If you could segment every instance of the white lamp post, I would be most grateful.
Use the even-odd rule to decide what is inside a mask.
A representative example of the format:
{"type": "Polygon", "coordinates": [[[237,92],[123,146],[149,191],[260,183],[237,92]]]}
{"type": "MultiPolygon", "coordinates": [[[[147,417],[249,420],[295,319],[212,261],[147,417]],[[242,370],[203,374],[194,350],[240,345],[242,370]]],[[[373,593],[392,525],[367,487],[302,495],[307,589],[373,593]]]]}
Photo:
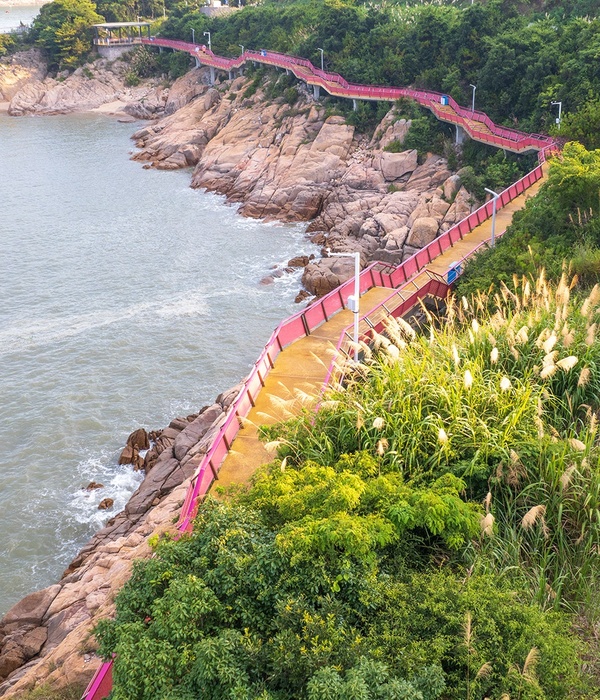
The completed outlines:
{"type": "Polygon", "coordinates": [[[203,32],[204,36],[208,36],[208,48],[210,52],[211,50],[211,33],[208,31],[203,32]]]}
{"type": "Polygon", "coordinates": [[[474,115],[475,103],[475,94],[477,87],[476,85],[470,84],[470,88],[471,87],[473,91],[472,96],[472,116],[474,115]]]}
{"type": "Polygon", "coordinates": [[[558,105],[558,116],[556,119],[557,128],[560,129],[561,122],[562,106],[562,101],[553,101],[552,100],[551,105],[558,105]]]}
{"type": "Polygon", "coordinates": [[[245,54],[244,53],[244,46],[242,45],[238,45],[241,49],[241,55],[245,54]]]}
{"type": "Polygon", "coordinates": [[[344,257],[353,257],[355,261],[354,282],[354,295],[350,295],[348,299],[348,308],[353,312],[354,318],[354,330],[353,334],[354,352],[354,359],[355,363],[359,363],[359,346],[358,342],[359,332],[359,315],[360,293],[360,252],[332,253],[328,251],[329,256],[344,257]]]}
{"type": "Polygon", "coordinates": [[[321,54],[321,69],[323,72],[324,68],[324,50],[321,48],[316,49],[319,50],[321,54]]]}
{"type": "Polygon", "coordinates": [[[486,192],[490,193],[493,197],[493,204],[492,221],[491,242],[491,247],[494,247],[495,243],[495,226],[496,216],[497,200],[500,195],[494,191],[488,188],[484,188],[486,192]]]}
{"type": "Polygon", "coordinates": [[[192,33],[192,43],[195,44],[195,29],[193,28],[191,29],[192,33]]]}

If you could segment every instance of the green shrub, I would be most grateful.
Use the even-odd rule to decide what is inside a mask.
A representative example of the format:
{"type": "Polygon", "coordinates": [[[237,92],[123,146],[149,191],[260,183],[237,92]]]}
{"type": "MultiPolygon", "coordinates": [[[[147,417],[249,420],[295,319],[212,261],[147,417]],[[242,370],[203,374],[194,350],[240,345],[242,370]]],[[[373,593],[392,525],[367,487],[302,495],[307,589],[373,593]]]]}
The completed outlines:
{"type": "Polygon", "coordinates": [[[125,76],[125,80],[124,81],[126,86],[133,87],[139,85],[141,81],[140,77],[136,73],[132,71],[128,71],[125,76]]]}

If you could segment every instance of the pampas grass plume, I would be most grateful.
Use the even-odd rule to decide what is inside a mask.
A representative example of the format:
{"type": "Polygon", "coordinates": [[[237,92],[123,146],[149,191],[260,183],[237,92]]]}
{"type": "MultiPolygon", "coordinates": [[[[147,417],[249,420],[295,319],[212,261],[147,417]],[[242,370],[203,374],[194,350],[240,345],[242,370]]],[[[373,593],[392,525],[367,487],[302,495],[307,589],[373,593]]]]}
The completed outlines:
{"type": "Polygon", "coordinates": [[[542,347],[545,353],[549,354],[552,350],[557,341],[557,337],[553,332],[548,339],[543,342],[542,347]]]}
{"type": "Polygon", "coordinates": [[[500,381],[500,388],[502,391],[506,391],[510,389],[512,385],[508,377],[504,376],[503,376],[500,381]]]}
{"type": "Polygon", "coordinates": [[[516,343],[521,344],[525,344],[528,340],[528,327],[526,326],[522,326],[516,335],[515,338],[516,343]]]}
{"type": "Polygon", "coordinates": [[[387,439],[383,438],[383,439],[379,440],[377,444],[377,453],[379,456],[383,456],[388,447],[388,443],[387,439]]]}
{"type": "Polygon", "coordinates": [[[586,445],[580,440],[576,438],[570,438],[569,441],[569,445],[570,445],[572,449],[582,452],[586,450],[586,445]]]}
{"type": "Polygon", "coordinates": [[[498,360],[499,352],[497,347],[494,347],[491,352],[490,357],[490,359],[492,364],[496,364],[498,360]]]}
{"type": "Polygon", "coordinates": [[[578,387],[585,386],[589,381],[591,376],[591,372],[589,368],[590,367],[584,367],[581,372],[578,381],[577,385],[578,387]]]}
{"type": "Polygon", "coordinates": [[[541,379],[546,379],[553,376],[556,372],[557,370],[557,366],[555,365],[547,365],[541,370],[540,375],[541,379]]]}
{"type": "Polygon", "coordinates": [[[529,529],[536,523],[539,518],[543,518],[545,514],[546,510],[546,506],[542,505],[536,505],[531,508],[522,518],[521,524],[524,529],[529,529]]]}
{"type": "Polygon", "coordinates": [[[485,516],[480,519],[480,524],[481,532],[483,536],[492,536],[493,534],[494,517],[491,513],[487,513],[485,516]]]}
{"type": "Polygon", "coordinates": [[[586,337],[585,342],[587,346],[592,346],[595,341],[596,325],[594,322],[588,329],[586,337]]]}
{"type": "Polygon", "coordinates": [[[467,390],[471,389],[471,388],[473,384],[473,377],[470,371],[471,370],[466,369],[464,375],[464,385],[467,390]]]}
{"type": "Polygon", "coordinates": [[[460,358],[456,345],[452,344],[452,350],[453,360],[456,367],[458,367],[460,363],[460,358]]]}
{"type": "Polygon", "coordinates": [[[384,427],[385,423],[385,420],[381,417],[376,417],[373,421],[373,426],[376,430],[380,430],[384,427]]]}
{"type": "Polygon", "coordinates": [[[448,442],[448,436],[446,432],[442,427],[438,431],[438,441],[442,444],[444,444],[448,442]]]}
{"type": "Polygon", "coordinates": [[[568,372],[578,363],[578,357],[572,355],[567,357],[563,358],[556,363],[557,366],[564,371],[568,372]]]}

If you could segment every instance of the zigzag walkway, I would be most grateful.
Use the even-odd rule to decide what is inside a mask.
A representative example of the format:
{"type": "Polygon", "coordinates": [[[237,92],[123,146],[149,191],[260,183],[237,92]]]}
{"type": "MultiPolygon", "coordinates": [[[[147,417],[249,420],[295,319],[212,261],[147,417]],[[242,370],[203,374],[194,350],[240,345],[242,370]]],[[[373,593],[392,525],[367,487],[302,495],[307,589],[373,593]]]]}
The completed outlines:
{"type": "Polygon", "coordinates": [[[546,150],[555,146],[552,138],[538,134],[530,134],[495,124],[485,113],[460,106],[451,96],[436,92],[403,87],[391,87],[356,84],[350,83],[338,74],[318,69],[309,60],[266,50],[256,51],[246,49],[242,55],[236,58],[229,58],[218,56],[205,46],[186,42],[155,37],[143,38],[139,41],[146,45],[186,52],[195,58],[196,64],[211,67],[211,79],[214,80],[214,69],[228,71],[231,78],[233,71],[241,68],[246,62],[259,63],[284,69],[314,88],[316,98],[321,87],[331,95],[353,100],[392,101],[402,98],[412,99],[431,111],[439,120],[455,125],[457,129],[457,142],[462,135],[461,130],[474,140],[517,153],[546,150]]]}
{"type": "MultiPolygon", "coordinates": [[[[300,339],[283,349],[274,362],[274,367],[266,378],[262,390],[255,399],[255,405],[246,418],[219,472],[217,484],[223,486],[247,482],[256,469],[273,458],[258,437],[258,426],[270,424],[293,417],[305,403],[314,403],[325,382],[340,339],[353,322],[351,310],[343,309],[307,336],[300,339]]],[[[422,290],[433,276],[445,278],[451,265],[467,258],[478,248],[491,238],[491,221],[489,218],[435,259],[405,285],[410,287],[410,293],[419,299],[418,290],[422,290]]],[[[394,311],[401,298],[389,288],[375,287],[364,294],[360,300],[361,316],[371,318],[370,326],[375,326],[380,319],[394,311]]],[[[523,207],[527,198],[536,194],[544,180],[540,179],[496,214],[496,230],[503,232],[511,223],[513,214],[523,207]]]]}

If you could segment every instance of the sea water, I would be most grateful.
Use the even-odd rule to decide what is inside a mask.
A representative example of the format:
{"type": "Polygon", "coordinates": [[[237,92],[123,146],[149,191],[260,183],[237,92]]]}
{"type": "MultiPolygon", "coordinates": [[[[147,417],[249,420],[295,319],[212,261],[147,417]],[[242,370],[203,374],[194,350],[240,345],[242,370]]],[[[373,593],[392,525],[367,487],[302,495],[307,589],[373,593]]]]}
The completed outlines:
{"type": "Polygon", "coordinates": [[[0,615],[27,593],[53,583],[86,540],[124,505],[142,477],[116,461],[129,433],[140,425],[148,429],[163,427],[175,416],[193,413],[246,375],[278,322],[298,309],[293,300],[300,286],[299,275],[287,273],[266,286],[259,281],[296,254],[312,252],[301,227],[269,224],[243,218],[219,196],[189,189],[190,171],[162,172],[146,169],[130,159],[132,124],[122,124],[102,115],[13,118],[0,113],[0,615]],[[110,511],[98,511],[98,502],[108,496],[116,501],[110,511]],[[83,489],[92,480],[105,485],[98,492],[83,489]]]}

